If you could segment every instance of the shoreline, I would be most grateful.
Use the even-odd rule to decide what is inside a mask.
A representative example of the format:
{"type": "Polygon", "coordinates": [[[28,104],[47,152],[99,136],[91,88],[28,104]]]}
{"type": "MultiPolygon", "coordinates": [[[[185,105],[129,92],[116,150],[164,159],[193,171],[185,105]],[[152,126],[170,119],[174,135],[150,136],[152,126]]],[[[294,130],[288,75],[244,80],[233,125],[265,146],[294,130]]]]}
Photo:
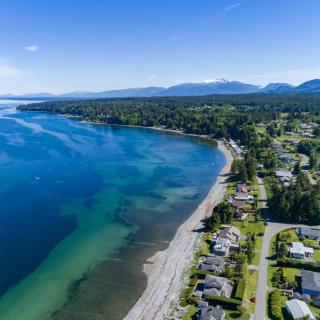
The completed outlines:
{"type": "Polygon", "coordinates": [[[147,127],[135,125],[125,125],[101,123],[87,120],[81,117],[67,114],[59,114],[67,118],[81,119],[85,122],[90,124],[107,126],[139,128],[190,137],[216,143],[219,149],[225,156],[226,162],[218,176],[212,183],[211,187],[206,196],[186,221],[178,228],[174,237],[165,250],[156,252],[153,256],[149,257],[143,267],[143,271],[147,278],[147,285],[139,298],[123,319],[126,320],[159,320],[164,318],[171,311],[173,305],[177,300],[183,287],[183,277],[186,271],[190,266],[194,256],[199,239],[199,233],[193,230],[203,227],[201,220],[207,216],[211,212],[212,208],[222,200],[225,195],[227,185],[226,182],[227,176],[230,172],[233,156],[231,151],[227,148],[226,143],[222,140],[213,139],[208,135],[187,134],[179,130],[169,129],[161,127],[147,127]]]}
{"type": "MultiPolygon", "coordinates": [[[[224,142],[220,140],[216,140],[219,150],[226,156],[226,163],[216,180],[211,187],[207,195],[188,219],[178,228],[174,238],[170,243],[167,249],[158,252],[147,260],[147,262],[144,266],[144,271],[147,277],[147,286],[135,305],[131,309],[123,320],[151,320],[162,319],[170,310],[170,306],[173,301],[179,297],[182,286],[182,280],[185,270],[189,267],[190,263],[194,256],[196,244],[199,234],[193,230],[203,227],[201,220],[207,216],[211,211],[213,207],[221,201],[225,195],[225,191],[227,186],[226,182],[227,176],[230,171],[233,158],[231,151],[227,148],[224,142]]],[[[198,136],[196,137],[211,139],[208,137],[198,136]]],[[[153,129],[167,131],[160,128],[153,129]]],[[[178,134],[180,132],[172,131],[178,134]]]]}

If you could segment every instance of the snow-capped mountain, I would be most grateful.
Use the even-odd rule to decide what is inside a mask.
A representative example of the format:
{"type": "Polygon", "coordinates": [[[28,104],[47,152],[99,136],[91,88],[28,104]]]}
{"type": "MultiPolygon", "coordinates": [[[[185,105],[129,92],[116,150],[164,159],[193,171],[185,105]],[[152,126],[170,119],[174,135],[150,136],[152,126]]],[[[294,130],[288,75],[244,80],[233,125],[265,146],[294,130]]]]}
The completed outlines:
{"type": "Polygon", "coordinates": [[[16,98],[26,98],[30,99],[34,98],[41,99],[70,98],[79,99],[114,98],[135,97],[149,97],[172,96],[198,96],[214,94],[243,94],[256,93],[271,94],[320,93],[320,79],[316,79],[305,82],[297,86],[295,86],[285,83],[271,83],[263,87],[256,85],[243,83],[238,81],[231,81],[224,79],[207,79],[199,83],[184,83],[166,88],[162,87],[131,88],[127,89],[112,90],[99,92],[77,91],[65,94],[55,95],[48,93],[40,93],[17,95],[12,95],[8,94],[0,96],[0,98],[7,98],[11,99],[16,98]]]}

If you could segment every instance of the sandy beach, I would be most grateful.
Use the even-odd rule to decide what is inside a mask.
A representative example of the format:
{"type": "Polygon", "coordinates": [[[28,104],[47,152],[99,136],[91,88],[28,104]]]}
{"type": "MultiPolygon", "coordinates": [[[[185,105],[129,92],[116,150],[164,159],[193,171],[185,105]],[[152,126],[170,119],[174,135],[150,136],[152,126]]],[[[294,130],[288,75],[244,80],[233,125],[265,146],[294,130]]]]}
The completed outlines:
{"type": "Polygon", "coordinates": [[[230,150],[229,151],[223,142],[218,141],[218,147],[224,154],[226,158],[226,164],[206,197],[190,217],[179,227],[175,236],[166,250],[159,252],[149,259],[147,264],[145,264],[144,269],[148,279],[147,287],[142,295],[124,319],[127,320],[149,320],[162,319],[168,312],[172,301],[177,298],[181,289],[183,273],[190,264],[195,252],[195,247],[199,234],[193,231],[202,226],[201,220],[209,214],[213,207],[223,199],[227,185],[226,182],[227,175],[230,171],[233,157],[230,150]]]}

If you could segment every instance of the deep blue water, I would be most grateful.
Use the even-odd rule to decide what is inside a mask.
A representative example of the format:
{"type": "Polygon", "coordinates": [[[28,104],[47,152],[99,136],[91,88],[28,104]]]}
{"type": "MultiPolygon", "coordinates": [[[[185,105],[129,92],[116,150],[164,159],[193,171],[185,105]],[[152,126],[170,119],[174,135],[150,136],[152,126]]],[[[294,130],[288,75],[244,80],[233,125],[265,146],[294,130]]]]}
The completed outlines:
{"type": "Polygon", "coordinates": [[[141,272],[142,264],[148,256],[160,249],[164,249],[180,224],[189,216],[206,194],[225,163],[223,154],[211,143],[192,138],[142,129],[91,125],[78,120],[40,113],[19,112],[8,106],[1,106],[0,111],[0,204],[0,320],[46,320],[55,310],[56,319],[98,319],[97,312],[110,314],[111,305],[114,312],[108,319],[118,319],[119,310],[130,306],[137,298],[145,284],[141,272]],[[95,299],[95,292],[102,292],[104,280],[108,285],[112,281],[112,297],[107,295],[103,300],[95,299]],[[116,279],[122,267],[125,274],[126,291],[120,286],[122,279],[116,279]],[[81,311],[87,298],[91,317],[84,316],[86,310],[81,311]],[[75,282],[86,274],[86,285],[75,282]],[[119,296],[123,298],[120,306],[111,298],[119,296]],[[130,269],[123,260],[124,255],[130,259],[130,269]],[[71,290],[73,282],[77,283],[76,289],[71,290]],[[30,302],[36,299],[40,302],[35,305],[30,302]],[[94,281],[99,274],[99,285],[94,281]]]}

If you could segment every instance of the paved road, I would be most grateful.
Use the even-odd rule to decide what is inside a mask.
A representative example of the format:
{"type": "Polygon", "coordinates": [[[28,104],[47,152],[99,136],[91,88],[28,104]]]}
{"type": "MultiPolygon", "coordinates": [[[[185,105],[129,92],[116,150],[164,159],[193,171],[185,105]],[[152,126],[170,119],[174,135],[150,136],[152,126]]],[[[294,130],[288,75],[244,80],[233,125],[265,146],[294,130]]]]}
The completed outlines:
{"type": "Polygon", "coordinates": [[[269,252],[269,245],[271,240],[274,235],[283,230],[294,227],[299,227],[298,225],[292,224],[287,224],[272,222],[270,218],[270,214],[267,208],[267,197],[263,181],[261,178],[257,178],[262,204],[262,210],[265,218],[268,224],[265,228],[265,233],[263,239],[259,269],[258,278],[258,283],[256,295],[256,302],[254,320],[266,320],[267,294],[267,288],[268,261],[267,259],[269,252]]]}

